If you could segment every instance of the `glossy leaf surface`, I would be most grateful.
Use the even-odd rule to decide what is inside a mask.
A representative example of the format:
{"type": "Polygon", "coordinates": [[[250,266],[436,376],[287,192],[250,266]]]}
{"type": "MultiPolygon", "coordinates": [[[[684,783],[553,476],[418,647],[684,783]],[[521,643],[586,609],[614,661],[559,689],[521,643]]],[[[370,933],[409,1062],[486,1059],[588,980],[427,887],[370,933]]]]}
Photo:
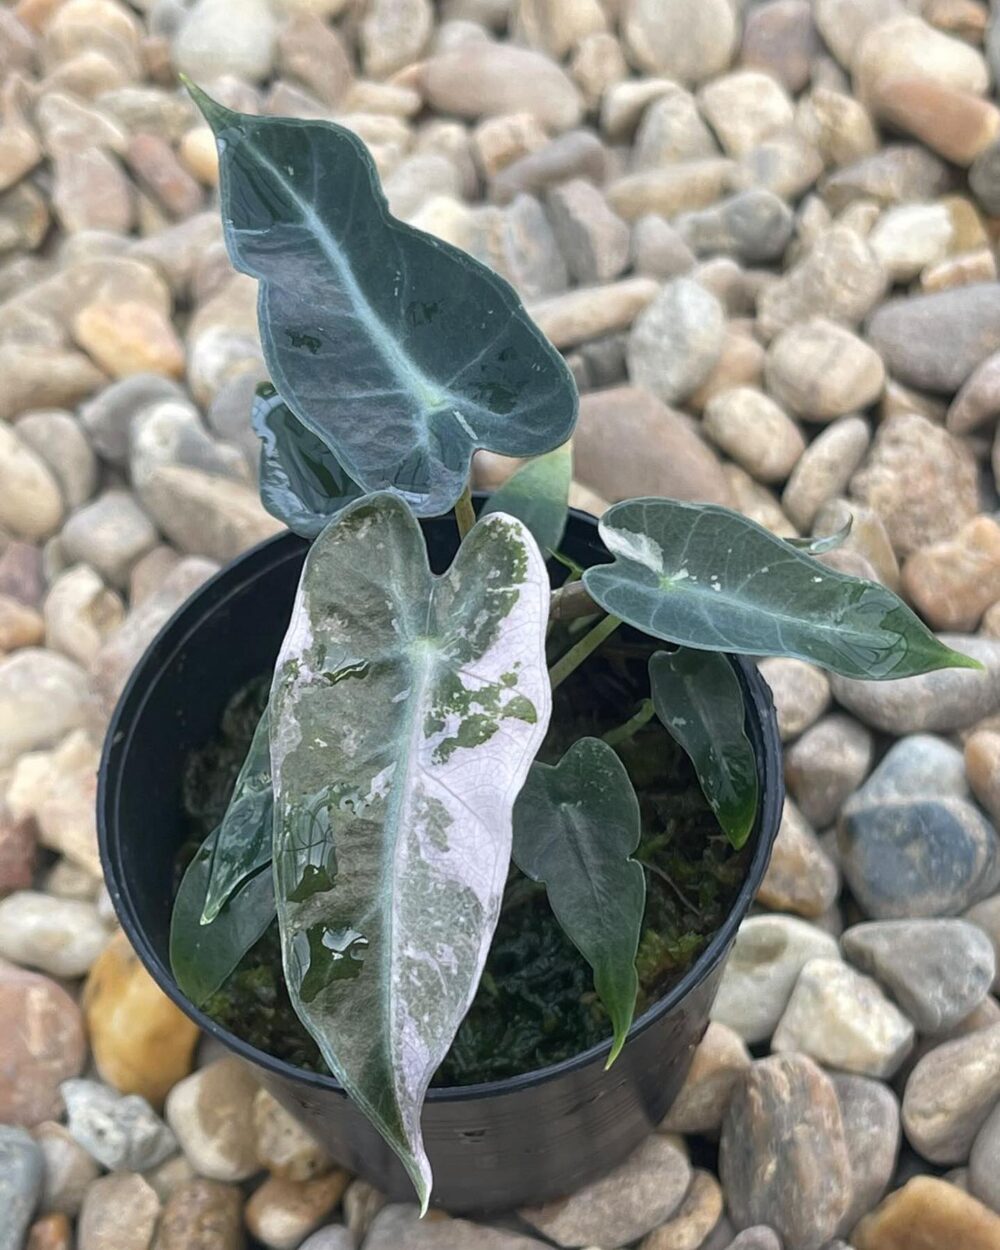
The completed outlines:
{"type": "Polygon", "coordinates": [[[322,440],[297,419],[272,386],[264,383],[258,390],[252,410],[252,426],[261,440],[260,477],[260,496],[266,509],[302,537],[314,540],[334,515],[363,493],[322,440]]]}
{"type": "Polygon", "coordinates": [[[220,156],[220,196],[227,242],[234,265],[261,281],[259,312],[262,345],[272,380],[297,417],[326,444],[351,478],[368,491],[390,489],[404,496],[418,515],[440,515],[454,506],[467,481],[472,453],[477,447],[516,457],[537,455],[564,443],[575,424],[577,390],[561,357],[534,326],[512,288],[502,278],[457,249],[390,216],[372,159],[357,135],[333,123],[235,114],[194,88],[192,94],[216,134],[220,156]]]}
{"type": "Polygon", "coordinates": [[[703,792],[725,833],[737,850],[744,845],[752,830],[758,803],[758,776],[753,748],[745,732],[745,708],[741,687],[730,662],[720,653],[682,648],[675,652],[657,651],[649,661],[651,694],[657,717],[693,762],[703,792]]]}
{"type": "Polygon", "coordinates": [[[438,578],[430,572],[421,528],[400,498],[382,492],[352,505],[319,537],[307,557],[290,625],[278,660],[271,703],[275,804],[275,872],[286,978],[294,1005],[331,1069],[401,1157],[425,1202],[432,1182],[420,1131],[420,1111],[427,1088],[473,999],[494,930],[510,861],[512,807],[547,727],[551,697],[543,652],[550,588],[543,558],[523,524],[499,513],[480,520],[466,538],[449,572],[438,578]]]}
{"type": "Polygon", "coordinates": [[[223,906],[240,885],[270,861],[272,852],[273,802],[270,759],[269,718],[266,709],[258,723],[245,760],[238,775],[228,807],[215,835],[201,924],[207,924],[216,918],[223,906]]]}
{"type": "Polygon", "coordinates": [[[612,1021],[614,1040],[608,1066],[622,1048],[632,1023],[638,987],[635,963],[645,905],[645,879],[642,867],[631,857],[640,843],[640,806],[626,769],[612,747],[596,738],[583,738],[574,744],[555,767],[536,762],[514,807],[514,861],[525,875],[546,885],[549,902],[561,927],[594,970],[594,985],[612,1021]]]}
{"type": "Polygon", "coordinates": [[[978,667],[975,662],[942,645],[907,606],[885,587],[827,568],[747,518],[719,506],[686,504],[657,497],[617,503],[599,522],[600,533],[615,562],[590,568],[584,574],[585,588],[602,608],[654,637],[696,649],[797,657],[852,678],[894,679],[945,667],[978,667]]]}
{"type": "Polygon", "coordinates": [[[517,517],[528,527],[542,551],[547,555],[556,551],[563,537],[568,514],[568,499],[572,476],[572,455],[569,443],[521,466],[489,498],[482,514],[501,512],[517,517]]]}
{"type": "Polygon", "coordinates": [[[276,913],[272,875],[267,865],[260,869],[236,891],[210,924],[201,924],[208,884],[210,863],[218,833],[216,829],[194,855],[182,879],[172,910],[169,951],[171,967],[179,988],[199,1007],[219,988],[273,921],[276,913]]]}
{"type": "Polygon", "coordinates": [[[845,543],[853,528],[853,515],[839,529],[830,534],[806,537],[787,537],[783,540],[793,547],[804,551],[808,554],[815,557],[839,549],[845,543]]]}

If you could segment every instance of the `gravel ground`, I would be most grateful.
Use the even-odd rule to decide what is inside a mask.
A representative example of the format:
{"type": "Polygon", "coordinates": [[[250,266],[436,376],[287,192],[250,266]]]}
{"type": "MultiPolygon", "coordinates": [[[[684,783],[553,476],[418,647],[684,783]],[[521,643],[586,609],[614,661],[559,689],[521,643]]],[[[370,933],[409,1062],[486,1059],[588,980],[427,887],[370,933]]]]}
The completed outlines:
{"type": "MultiPolygon", "coordinates": [[[[620,1250],[998,1250],[1000,1241],[1000,538],[1000,290],[995,253],[1000,224],[1000,20],[979,0],[249,0],[21,0],[0,10],[0,1019],[0,1250],[237,1250],[248,1232],[274,1250],[537,1250],[544,1245],[620,1250]],[[573,502],[596,513],[617,499],[647,493],[730,504],[783,535],[832,533],[853,513],[852,538],[826,561],[889,585],[985,668],[865,686],[780,658],[761,665],[778,701],[790,795],[772,865],[737,946],[687,1086],[660,1131],[611,1177],[558,1205],[484,1225],[416,1217],[340,1171],[237,1064],[206,1045],[152,984],[116,930],[98,866],[93,813],[96,763],[107,718],[132,667],[161,622],[217,567],[278,528],[258,503],[247,401],[262,373],[253,282],[232,272],[221,241],[212,137],[176,83],[181,69],[240,110],[335,118],[369,143],[395,214],[468,250],[509,278],[573,369],[583,394],[573,502]]],[[[479,483],[500,481],[512,464],[481,456],[479,483]]]]}

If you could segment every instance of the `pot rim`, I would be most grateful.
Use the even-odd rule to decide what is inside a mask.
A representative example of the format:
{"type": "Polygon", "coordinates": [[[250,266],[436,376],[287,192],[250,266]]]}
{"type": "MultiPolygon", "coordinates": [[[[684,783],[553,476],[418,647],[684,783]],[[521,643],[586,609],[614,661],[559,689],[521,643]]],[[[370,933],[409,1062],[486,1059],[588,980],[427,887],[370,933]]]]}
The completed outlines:
{"type": "MultiPolygon", "coordinates": [[[[117,792],[126,759],[146,700],[145,689],[153,656],[160,671],[168,669],[190,636],[196,633],[205,617],[224,609],[228,601],[245,592],[247,578],[239,579],[239,571],[272,548],[278,549],[295,540],[281,559],[297,558],[302,540],[287,529],[248,549],[204,582],[164,623],[130,674],[110,720],[100,759],[96,800],[99,849],[105,883],[123,932],[160,989],[199,1027],[242,1058],[277,1075],[323,1091],[349,1096],[334,1076],[302,1069],[255,1047],[221,1025],[186,997],[150,941],[130,894],[122,891],[117,846],[117,792]],[[230,581],[234,583],[224,595],[215,599],[208,615],[197,607],[206,594],[230,581]],[[159,646],[181,626],[186,626],[165,657],[156,656],[159,646]]],[[[728,655],[740,681],[746,710],[758,721],[763,741],[757,755],[760,801],[752,836],[753,851],[745,877],[726,918],[680,980],[633,1022],[625,1045],[673,1010],[710,973],[726,953],[763,880],[779,825],[784,795],[780,746],[770,690],[753,664],[744,656],[728,655]]],[[[583,1068],[608,1055],[613,1040],[609,1038],[568,1059],[512,1077],[460,1086],[430,1087],[425,1098],[428,1103],[452,1103],[506,1095],[531,1088],[583,1068]]],[[[596,530],[596,518],[572,508],[569,517],[596,530]]]]}

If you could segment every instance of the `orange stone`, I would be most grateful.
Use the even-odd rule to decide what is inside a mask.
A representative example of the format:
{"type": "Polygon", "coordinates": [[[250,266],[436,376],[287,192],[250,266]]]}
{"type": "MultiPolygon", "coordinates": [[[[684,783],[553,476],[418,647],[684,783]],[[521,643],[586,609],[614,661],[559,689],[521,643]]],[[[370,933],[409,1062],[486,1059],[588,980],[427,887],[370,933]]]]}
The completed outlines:
{"type": "Polygon", "coordinates": [[[1000,1246],[1000,1216],[954,1185],[930,1176],[918,1176],[890,1196],[855,1228],[851,1241],[856,1250],[998,1250],[1000,1246]]]}
{"type": "Polygon", "coordinates": [[[145,970],[123,934],[119,933],[94,963],[84,989],[83,1006],[94,1058],[101,1077],[124,1094],[140,1094],[158,1108],[174,1085],[190,1073],[199,1029],[168,999],[145,970]]]}

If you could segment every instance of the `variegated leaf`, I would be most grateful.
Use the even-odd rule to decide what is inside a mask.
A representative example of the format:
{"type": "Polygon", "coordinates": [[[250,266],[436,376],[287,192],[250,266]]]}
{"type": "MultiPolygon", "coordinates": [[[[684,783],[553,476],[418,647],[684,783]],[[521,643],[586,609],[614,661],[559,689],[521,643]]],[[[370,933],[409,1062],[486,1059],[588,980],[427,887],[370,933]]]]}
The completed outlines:
{"type": "Polygon", "coordinates": [[[404,503],[393,495],[379,493],[350,506],[324,531],[309,553],[272,688],[272,759],[275,790],[275,873],[286,977],[294,1004],[332,1070],[399,1154],[426,1204],[432,1179],[421,1138],[420,1113],[426,1090],[471,1003],[494,931],[510,859],[512,806],[546,730],[551,700],[544,653],[549,587],[544,560],[524,525],[499,513],[480,520],[466,538],[449,572],[438,578],[430,572],[422,531],[404,503]]]}

